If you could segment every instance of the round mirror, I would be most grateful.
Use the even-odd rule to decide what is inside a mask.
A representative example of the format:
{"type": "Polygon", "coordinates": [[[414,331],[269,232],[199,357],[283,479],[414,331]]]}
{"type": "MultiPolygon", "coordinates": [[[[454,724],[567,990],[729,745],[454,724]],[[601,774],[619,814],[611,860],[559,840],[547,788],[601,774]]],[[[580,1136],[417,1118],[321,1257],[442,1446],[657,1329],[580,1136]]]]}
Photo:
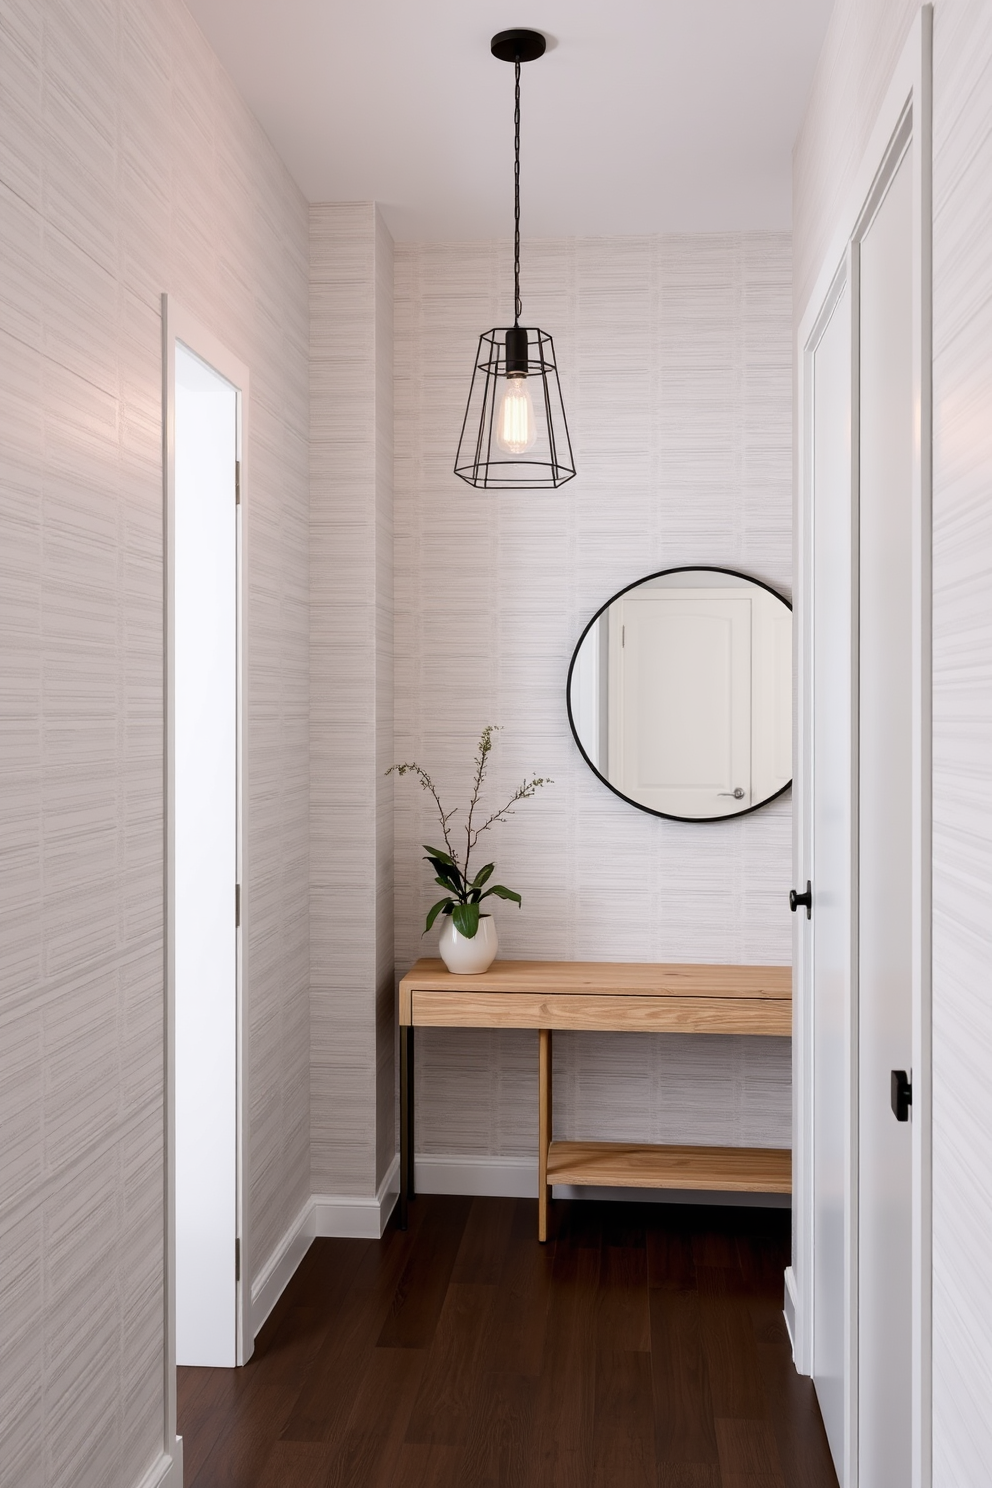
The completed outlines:
{"type": "Polygon", "coordinates": [[[741,815],[769,801],[790,787],[792,772],[792,615],[790,603],[763,583],[730,570],[704,567],[673,569],[650,575],[618,593],[593,617],[577,644],[568,673],[567,700],[571,730],[587,763],[609,788],[633,805],[657,815],[682,820],[714,820],[741,815]]]}

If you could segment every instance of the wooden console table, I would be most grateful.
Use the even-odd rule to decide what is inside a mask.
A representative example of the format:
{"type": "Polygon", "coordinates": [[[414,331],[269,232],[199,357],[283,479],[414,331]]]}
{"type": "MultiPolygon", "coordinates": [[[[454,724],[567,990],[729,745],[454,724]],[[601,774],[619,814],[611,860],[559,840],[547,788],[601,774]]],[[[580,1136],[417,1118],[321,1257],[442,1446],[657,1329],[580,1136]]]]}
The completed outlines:
{"type": "Polygon", "coordinates": [[[418,1027],[529,1028],[539,1032],[539,1240],[547,1240],[550,1186],[562,1184],[777,1193],[791,1193],[791,1150],[554,1141],[552,1129],[552,1031],[573,1030],[788,1036],[792,1035],[791,970],[787,967],[723,966],[537,961],[496,961],[485,975],[452,975],[439,959],[421,959],[399,982],[401,1132],[400,1227],[406,1229],[408,1200],[414,1196],[414,1030],[418,1027]]]}

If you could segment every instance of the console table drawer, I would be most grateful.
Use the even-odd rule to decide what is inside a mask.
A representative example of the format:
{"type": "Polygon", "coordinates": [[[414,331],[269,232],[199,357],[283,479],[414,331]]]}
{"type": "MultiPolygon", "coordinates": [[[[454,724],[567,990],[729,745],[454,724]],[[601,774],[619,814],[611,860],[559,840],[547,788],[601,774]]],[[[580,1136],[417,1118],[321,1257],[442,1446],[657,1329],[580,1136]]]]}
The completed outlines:
{"type": "Polygon", "coordinates": [[[792,1023],[791,1001],[776,999],[568,994],[559,996],[524,992],[439,991],[412,989],[410,1021],[414,1026],[512,1028],[567,1030],[790,1036],[792,1023]]]}

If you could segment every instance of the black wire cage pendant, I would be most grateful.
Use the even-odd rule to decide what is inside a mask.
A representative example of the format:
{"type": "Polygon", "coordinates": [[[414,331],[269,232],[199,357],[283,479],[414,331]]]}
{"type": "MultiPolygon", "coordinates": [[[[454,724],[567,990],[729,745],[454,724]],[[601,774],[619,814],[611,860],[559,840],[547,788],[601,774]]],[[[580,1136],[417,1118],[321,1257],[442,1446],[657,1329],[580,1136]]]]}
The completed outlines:
{"type": "Polygon", "coordinates": [[[543,329],[520,326],[520,64],[543,55],[546,39],[538,32],[517,29],[499,33],[491,39],[492,54],[515,65],[514,270],[514,324],[485,331],[480,338],[456,459],[455,474],[474,487],[505,490],[554,489],[575,477],[575,470],[552,338],[543,329]]]}

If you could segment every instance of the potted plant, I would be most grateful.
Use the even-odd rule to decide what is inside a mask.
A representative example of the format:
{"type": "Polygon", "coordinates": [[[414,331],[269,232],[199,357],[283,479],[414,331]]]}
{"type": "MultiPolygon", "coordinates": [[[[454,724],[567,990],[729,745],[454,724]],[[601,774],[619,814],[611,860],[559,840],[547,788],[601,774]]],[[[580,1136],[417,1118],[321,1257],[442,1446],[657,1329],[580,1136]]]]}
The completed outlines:
{"type": "Polygon", "coordinates": [[[496,929],[491,914],[480,907],[491,895],[522,905],[521,895],[503,885],[490,883],[496,865],[487,862],[471,877],[471,860],[481,834],[511,815],[517,802],[533,796],[540,787],[553,782],[541,776],[522,782],[506,804],[476,826],[476,815],[497,728],[491,725],[484,727],[475,760],[475,775],[465,823],[464,857],[460,857],[452,841],[449,825],[458,810],[445,811],[431,776],[416,762],[395,765],[386,773],[416,774],[423,789],[433,797],[440,817],[445,849],[424,845],[425,857],[445,895],[428,910],[424,934],[431,929],[439,915],[443,917],[439,948],[448,970],[460,974],[477,974],[488,969],[498,951],[496,929]]]}

